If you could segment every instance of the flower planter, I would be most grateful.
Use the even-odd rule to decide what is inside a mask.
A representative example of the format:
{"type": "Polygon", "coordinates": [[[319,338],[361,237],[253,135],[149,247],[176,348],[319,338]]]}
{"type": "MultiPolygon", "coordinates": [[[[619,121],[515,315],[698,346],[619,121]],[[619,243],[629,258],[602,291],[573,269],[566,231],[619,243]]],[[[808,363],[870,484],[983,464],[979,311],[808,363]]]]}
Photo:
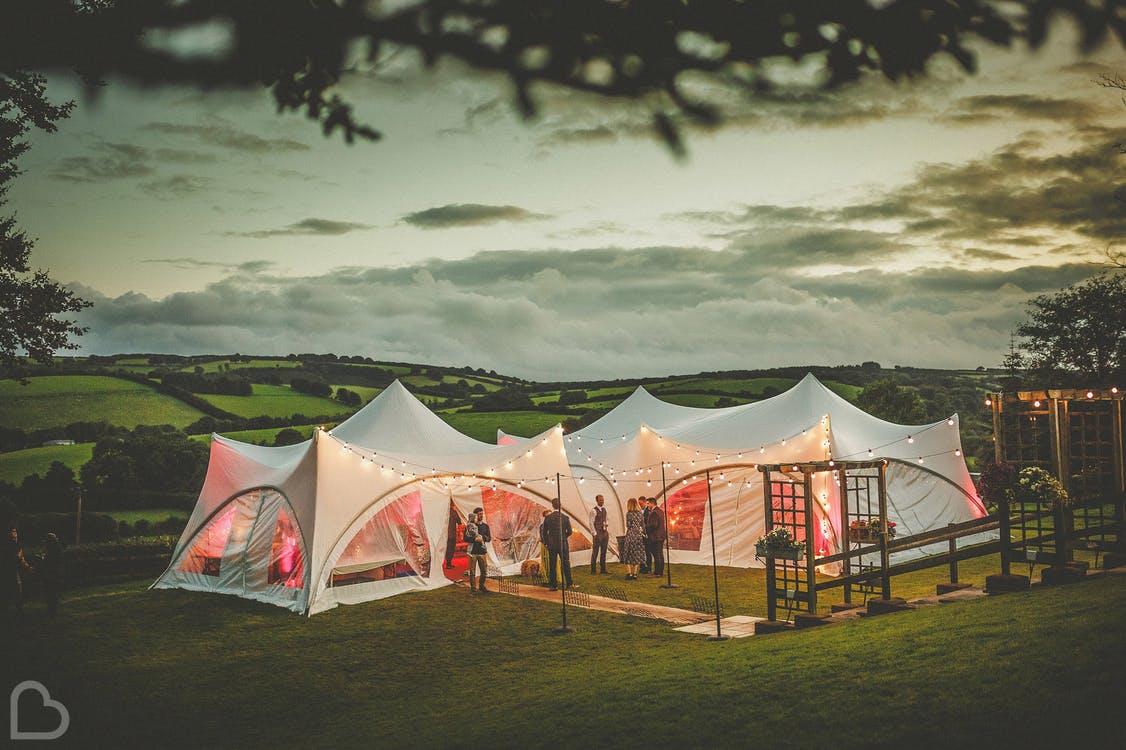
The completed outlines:
{"type": "Polygon", "coordinates": [[[876,533],[867,528],[848,528],[848,536],[850,541],[858,542],[863,541],[875,541],[877,537],[876,533]]]}
{"type": "Polygon", "coordinates": [[[804,551],[796,549],[771,549],[767,549],[758,551],[758,556],[762,557],[786,560],[797,561],[804,557],[804,551]]]}

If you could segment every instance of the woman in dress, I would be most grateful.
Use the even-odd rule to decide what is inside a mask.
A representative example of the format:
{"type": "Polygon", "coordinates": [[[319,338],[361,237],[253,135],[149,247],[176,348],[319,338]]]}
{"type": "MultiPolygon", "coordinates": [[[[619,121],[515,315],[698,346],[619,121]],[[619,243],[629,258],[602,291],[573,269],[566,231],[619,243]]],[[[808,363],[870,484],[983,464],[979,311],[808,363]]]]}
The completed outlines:
{"type": "Polygon", "coordinates": [[[627,566],[627,580],[636,580],[639,567],[645,561],[644,540],[645,536],[642,511],[636,498],[630,498],[627,503],[625,544],[622,554],[622,560],[627,566]]]}

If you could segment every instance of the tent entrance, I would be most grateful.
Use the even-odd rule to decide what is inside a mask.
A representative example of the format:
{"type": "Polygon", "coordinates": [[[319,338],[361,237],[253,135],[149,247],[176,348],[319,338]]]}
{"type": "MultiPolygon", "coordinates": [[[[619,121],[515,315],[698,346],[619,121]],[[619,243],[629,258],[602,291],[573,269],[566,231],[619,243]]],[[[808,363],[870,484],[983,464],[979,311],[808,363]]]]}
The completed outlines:
{"type": "Polygon", "coordinates": [[[465,519],[451,499],[448,516],[446,543],[443,564],[443,570],[446,578],[453,581],[461,580],[468,569],[468,558],[466,552],[467,544],[463,539],[465,527],[465,519]]]}

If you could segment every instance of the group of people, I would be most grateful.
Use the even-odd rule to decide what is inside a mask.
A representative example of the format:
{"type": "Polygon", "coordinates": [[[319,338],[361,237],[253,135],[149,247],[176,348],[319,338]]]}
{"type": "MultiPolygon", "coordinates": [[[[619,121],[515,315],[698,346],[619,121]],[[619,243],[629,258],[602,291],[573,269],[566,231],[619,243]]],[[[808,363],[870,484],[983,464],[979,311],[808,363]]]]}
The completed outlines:
{"type": "Polygon", "coordinates": [[[2,606],[2,616],[5,621],[10,617],[18,617],[23,608],[24,578],[32,572],[37,572],[46,602],[48,614],[53,617],[57,612],[58,598],[62,575],[62,545],[54,533],[47,534],[44,546],[44,554],[34,568],[24,555],[17,528],[12,527],[0,544],[0,602],[2,606]]]}
{"type": "MultiPolygon", "coordinates": [[[[643,573],[658,577],[664,574],[665,559],[664,546],[667,535],[664,514],[653,497],[628,499],[626,518],[626,532],[620,557],[627,567],[626,579],[635,580],[643,573]]],[[[572,580],[569,550],[569,538],[573,532],[569,517],[562,512],[559,498],[552,498],[552,510],[544,510],[539,532],[542,560],[550,590],[557,591],[560,584],[569,589],[578,589],[572,580]]],[[[469,564],[468,574],[471,592],[486,593],[487,545],[491,540],[490,528],[484,519],[483,508],[478,507],[468,516],[463,533],[469,564]]],[[[609,538],[608,517],[604,495],[598,494],[589,518],[593,544],[590,562],[590,574],[607,574],[606,559],[609,538]]],[[[447,568],[452,556],[452,543],[447,550],[447,568]]]]}
{"type": "MultiPolygon", "coordinates": [[[[664,574],[665,558],[664,544],[667,537],[664,512],[660,509],[655,498],[628,498],[626,518],[626,531],[623,548],[620,552],[620,556],[627,568],[626,579],[635,580],[643,573],[658,577],[664,574]]],[[[602,500],[600,495],[595,502],[602,500]]]]}

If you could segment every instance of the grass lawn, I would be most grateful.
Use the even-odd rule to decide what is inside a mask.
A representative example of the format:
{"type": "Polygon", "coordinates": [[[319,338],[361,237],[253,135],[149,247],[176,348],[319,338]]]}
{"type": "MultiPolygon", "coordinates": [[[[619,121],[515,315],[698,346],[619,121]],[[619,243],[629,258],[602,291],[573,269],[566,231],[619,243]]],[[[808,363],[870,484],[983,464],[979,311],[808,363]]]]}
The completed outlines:
{"type": "MultiPolygon", "coordinates": [[[[247,443],[272,445],[279,430],[288,428],[265,428],[267,429],[234,431],[219,433],[224,437],[247,443]]],[[[304,425],[291,427],[301,433],[306,440],[319,425],[304,425]]],[[[210,441],[210,435],[190,436],[195,440],[210,441]]]]}
{"type": "Polygon", "coordinates": [[[112,517],[117,521],[125,521],[131,524],[135,523],[139,520],[146,520],[152,523],[159,522],[171,517],[186,520],[190,515],[189,511],[181,509],[144,509],[140,510],[100,511],[99,512],[112,517]]]}
{"type": "Polygon", "coordinates": [[[352,413],[353,409],[333,400],[299,393],[286,386],[280,386],[261,384],[252,384],[253,396],[236,396],[204,394],[199,395],[219,408],[242,417],[266,416],[275,417],[288,417],[295,414],[303,414],[309,416],[327,415],[342,416],[352,413]]]}
{"type": "Polygon", "coordinates": [[[132,428],[142,424],[151,425],[169,424],[182,428],[204,416],[202,412],[174,398],[159,393],[150,386],[108,376],[34,376],[26,386],[12,379],[0,380],[0,424],[10,427],[31,430],[63,426],[78,421],[93,422],[103,420],[111,424],[132,428]]]}
{"type": "Polygon", "coordinates": [[[45,446],[9,452],[0,453],[0,480],[19,486],[25,477],[34,474],[45,475],[53,461],[59,461],[73,470],[77,474],[81,466],[92,458],[94,443],[81,443],[76,445],[60,446],[45,446]]]}
{"type": "Polygon", "coordinates": [[[563,416],[531,411],[507,411],[505,412],[461,412],[440,414],[441,418],[457,430],[478,440],[492,444],[496,443],[498,427],[509,434],[526,437],[531,437],[539,434],[562,421],[563,416]]]}
{"type": "MultiPolygon", "coordinates": [[[[66,592],[57,621],[46,622],[41,603],[28,604],[14,635],[19,645],[6,660],[10,683],[35,679],[69,710],[70,727],[60,747],[390,747],[843,748],[1119,748],[1120,708],[1126,697],[1126,643],[1118,636],[1126,599],[1126,575],[941,606],[810,630],[712,643],[651,620],[569,608],[570,635],[552,636],[559,619],[558,605],[494,594],[486,599],[456,587],[344,607],[307,619],[271,606],[220,595],[146,590],[146,582],[66,592]]],[[[636,582],[639,599],[658,589],[653,579],[636,582]]],[[[723,569],[720,591],[740,585],[723,569]]]]}

